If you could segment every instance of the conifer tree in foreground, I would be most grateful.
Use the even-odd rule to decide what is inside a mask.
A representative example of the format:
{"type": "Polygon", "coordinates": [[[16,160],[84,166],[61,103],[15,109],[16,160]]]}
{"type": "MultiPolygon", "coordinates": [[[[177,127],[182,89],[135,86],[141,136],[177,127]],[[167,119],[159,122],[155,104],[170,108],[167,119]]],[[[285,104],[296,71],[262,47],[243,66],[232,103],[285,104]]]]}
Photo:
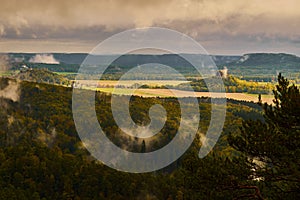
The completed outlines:
{"type": "Polygon", "coordinates": [[[250,120],[244,121],[239,135],[235,135],[231,134],[229,141],[232,147],[247,156],[253,165],[252,175],[248,179],[260,180],[258,181],[263,184],[262,189],[264,196],[277,199],[299,199],[300,183],[300,93],[298,87],[289,83],[290,82],[279,73],[278,80],[278,84],[273,92],[274,96],[273,105],[264,104],[263,107],[264,117],[264,121],[255,120],[257,121],[250,120]]]}

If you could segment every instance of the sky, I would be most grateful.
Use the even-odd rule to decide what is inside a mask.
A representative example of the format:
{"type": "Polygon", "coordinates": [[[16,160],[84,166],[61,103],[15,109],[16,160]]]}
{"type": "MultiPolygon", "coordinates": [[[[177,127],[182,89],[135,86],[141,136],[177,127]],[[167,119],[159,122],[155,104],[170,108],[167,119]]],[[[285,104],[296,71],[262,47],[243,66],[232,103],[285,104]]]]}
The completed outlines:
{"type": "Polygon", "coordinates": [[[279,52],[296,54],[300,56],[300,0],[294,0],[214,0],[149,0],[145,1],[139,0],[48,0],[0,0],[0,52],[34,52],[38,53],[47,52],[90,52],[97,44],[113,35],[129,29],[148,27],[160,27],[172,29],[188,35],[204,47],[209,54],[236,55],[258,52],[279,52]]]}

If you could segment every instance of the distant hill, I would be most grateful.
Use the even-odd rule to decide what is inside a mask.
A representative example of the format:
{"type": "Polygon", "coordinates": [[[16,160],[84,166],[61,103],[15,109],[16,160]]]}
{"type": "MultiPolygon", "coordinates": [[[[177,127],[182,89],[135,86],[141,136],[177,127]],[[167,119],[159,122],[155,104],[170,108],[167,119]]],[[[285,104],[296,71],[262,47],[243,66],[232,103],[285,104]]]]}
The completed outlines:
{"type": "Polygon", "coordinates": [[[26,63],[30,62],[30,59],[37,55],[52,55],[54,58],[55,59],[61,63],[70,64],[81,64],[88,54],[84,53],[45,53],[41,54],[31,53],[9,53],[10,62],[24,62],[26,63]]]}
{"type": "Polygon", "coordinates": [[[223,65],[227,65],[228,64],[236,61],[240,59],[241,56],[235,56],[229,55],[231,56],[225,55],[213,55],[212,57],[216,65],[222,67],[223,65]]]}
{"type": "MultiPolygon", "coordinates": [[[[110,65],[110,68],[105,72],[112,74],[120,74],[129,70],[130,68],[149,63],[157,63],[169,66],[184,74],[193,74],[197,72],[192,65],[180,56],[183,55],[197,65],[202,65],[200,61],[204,60],[208,61],[212,59],[221,70],[225,65],[229,70],[229,74],[234,75],[246,80],[271,81],[276,78],[279,72],[280,72],[288,78],[294,80],[300,80],[300,75],[299,71],[300,67],[300,58],[294,55],[282,53],[252,53],[241,56],[211,55],[212,56],[189,54],[182,54],[178,55],[174,54],[152,55],[133,54],[123,55],[119,57],[111,63],[110,62],[114,55],[90,55],[89,60],[91,65],[101,66],[110,65]]],[[[33,58],[41,54],[13,53],[9,53],[9,62],[11,63],[12,69],[18,70],[22,64],[26,64],[33,68],[45,68],[51,71],[62,72],[77,72],[81,64],[88,54],[82,53],[72,53],[68,54],[64,53],[42,54],[42,55],[47,55],[53,62],[47,62],[50,60],[43,60],[32,62],[33,58]]]]}
{"type": "MultiPolygon", "coordinates": [[[[113,55],[89,55],[89,65],[97,65],[104,66],[110,65],[109,73],[122,73],[133,67],[145,64],[152,63],[156,63],[172,67],[177,70],[181,73],[195,73],[196,71],[189,61],[198,66],[202,66],[203,59],[207,65],[211,65],[212,59],[216,64],[221,66],[239,59],[239,56],[215,56],[188,54],[179,54],[181,55],[174,54],[152,55],[132,54],[128,54],[117,57],[113,55]],[[185,60],[186,57],[189,60],[185,60]],[[115,60],[111,62],[114,58],[115,60]],[[185,58],[181,57],[184,56],[185,58]]],[[[46,54],[37,54],[15,53],[9,53],[9,59],[13,70],[17,70],[24,64],[25,64],[33,68],[46,68],[51,71],[62,72],[77,72],[81,64],[88,55],[89,54],[66,54],[62,53],[46,54]],[[38,60],[33,59],[38,55],[45,55],[38,60]]]]}
{"type": "Polygon", "coordinates": [[[230,63],[229,64],[229,65],[242,66],[268,66],[273,65],[289,66],[291,67],[300,65],[300,57],[295,56],[295,55],[280,53],[277,54],[273,53],[254,53],[252,54],[246,54],[241,57],[237,60],[230,63]]]}
{"type": "MultiPolygon", "coordinates": [[[[172,54],[155,55],[133,54],[127,54],[129,55],[124,55],[119,58],[115,63],[121,65],[135,65],[139,63],[145,63],[149,62],[158,61],[171,64],[174,63],[178,64],[179,58],[178,60],[178,55],[172,54]]],[[[54,58],[61,63],[68,64],[81,64],[88,55],[87,53],[47,53],[44,55],[53,55],[54,58]]],[[[30,59],[37,55],[33,53],[9,53],[10,61],[13,62],[30,62],[30,59]]],[[[220,63],[220,65],[232,62],[237,60],[241,57],[239,56],[214,55],[210,56],[218,66],[220,63]]],[[[90,56],[96,58],[101,58],[101,60],[108,60],[113,57],[110,55],[105,55],[101,56],[90,56]]],[[[192,57],[196,56],[193,54],[183,54],[192,57]]],[[[108,63],[103,63],[106,64],[108,63]]]]}
{"type": "Polygon", "coordinates": [[[281,53],[274,54],[276,53],[254,53],[252,54],[246,54],[241,57],[237,60],[227,64],[228,69],[231,74],[242,77],[243,79],[252,80],[262,80],[269,81],[277,77],[278,73],[282,73],[286,77],[290,79],[296,80],[300,79],[300,58],[294,55],[281,53]]]}

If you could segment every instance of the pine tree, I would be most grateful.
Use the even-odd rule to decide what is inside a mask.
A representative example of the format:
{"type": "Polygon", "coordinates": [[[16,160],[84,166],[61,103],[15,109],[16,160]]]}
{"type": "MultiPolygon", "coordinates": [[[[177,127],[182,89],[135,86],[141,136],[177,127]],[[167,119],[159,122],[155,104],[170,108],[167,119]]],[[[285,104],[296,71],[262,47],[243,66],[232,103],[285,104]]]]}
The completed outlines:
{"type": "Polygon", "coordinates": [[[263,106],[264,116],[264,121],[256,121],[250,120],[244,121],[239,135],[230,134],[229,141],[232,147],[246,155],[253,164],[253,169],[251,179],[263,181],[265,183],[270,196],[277,198],[291,199],[299,197],[300,185],[300,94],[299,89],[294,85],[290,85],[289,81],[279,74],[278,79],[278,84],[273,92],[274,96],[274,105],[269,105],[265,103],[263,106]]]}

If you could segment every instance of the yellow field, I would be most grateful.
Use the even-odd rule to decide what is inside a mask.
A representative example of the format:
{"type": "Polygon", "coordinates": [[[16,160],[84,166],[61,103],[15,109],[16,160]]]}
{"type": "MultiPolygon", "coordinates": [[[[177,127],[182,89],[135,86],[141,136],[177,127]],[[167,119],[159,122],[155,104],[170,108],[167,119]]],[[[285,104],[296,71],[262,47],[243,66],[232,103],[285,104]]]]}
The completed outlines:
{"type": "MultiPolygon", "coordinates": [[[[173,96],[180,97],[191,97],[195,95],[197,97],[222,97],[223,95],[217,93],[203,92],[199,92],[185,91],[179,90],[157,89],[140,89],[134,90],[136,89],[119,88],[113,89],[115,88],[97,88],[96,90],[109,93],[127,95],[134,95],[146,97],[175,97],[173,96]]],[[[226,98],[231,99],[257,102],[258,100],[258,95],[242,93],[227,93],[225,94],[226,98]]],[[[262,95],[262,101],[271,104],[272,102],[273,96],[271,95],[262,95]]]]}
{"type": "MultiPolygon", "coordinates": [[[[109,80],[99,80],[101,81],[93,80],[76,80],[76,82],[82,84],[82,88],[87,89],[94,90],[121,95],[134,95],[146,97],[190,97],[194,96],[199,97],[212,97],[216,98],[220,97],[224,97],[224,95],[216,93],[204,92],[196,92],[179,90],[173,89],[174,90],[164,89],[149,89],[147,88],[133,89],[133,84],[154,86],[171,85],[176,85],[187,82],[189,81],[169,80],[123,80],[119,81],[109,80]],[[114,87],[118,85],[118,86],[122,86],[124,87],[116,88],[114,87]]],[[[231,99],[258,102],[258,95],[254,94],[240,93],[225,93],[226,98],[231,99]]],[[[262,102],[272,103],[273,95],[262,95],[262,102]]]]}
{"type": "Polygon", "coordinates": [[[144,85],[148,85],[152,87],[155,86],[171,85],[174,86],[179,85],[179,84],[188,82],[190,81],[172,80],[122,80],[118,81],[112,80],[76,80],[77,83],[80,83],[87,86],[110,87],[108,86],[114,87],[117,85],[126,87],[130,87],[134,85],[135,84],[144,85]]]}

